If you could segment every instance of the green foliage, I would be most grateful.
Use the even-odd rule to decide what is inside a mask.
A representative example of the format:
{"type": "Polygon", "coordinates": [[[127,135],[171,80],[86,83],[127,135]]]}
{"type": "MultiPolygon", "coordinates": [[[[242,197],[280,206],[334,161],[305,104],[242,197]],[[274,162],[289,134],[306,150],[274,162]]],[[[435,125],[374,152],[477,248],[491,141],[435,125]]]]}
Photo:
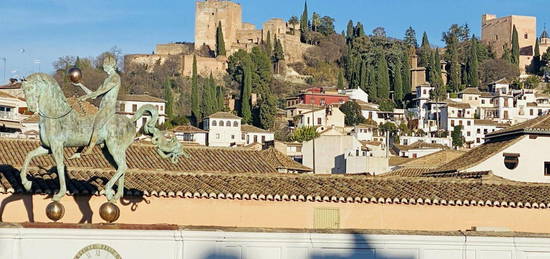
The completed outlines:
{"type": "Polygon", "coordinates": [[[389,80],[388,65],[386,58],[383,52],[381,52],[378,57],[376,67],[376,83],[378,87],[377,88],[377,97],[380,98],[388,99],[389,97],[390,84],[389,80]]]}
{"type": "Polygon", "coordinates": [[[356,102],[352,101],[348,101],[339,107],[340,111],[342,111],[345,115],[345,125],[350,126],[352,126],[365,122],[365,118],[363,116],[361,111],[361,107],[356,102]]]}
{"type": "Polygon", "coordinates": [[[379,109],[382,111],[393,111],[395,107],[394,103],[389,99],[379,99],[378,101],[379,105],[379,109]]]}
{"type": "Polygon", "coordinates": [[[344,80],[342,71],[339,71],[338,76],[337,87],[338,89],[342,89],[346,88],[344,86],[344,80]]]}
{"type": "Polygon", "coordinates": [[[402,74],[401,59],[397,59],[393,68],[392,82],[394,94],[394,100],[396,104],[400,107],[402,107],[402,101],[404,97],[404,90],[403,92],[404,87],[402,78],[402,74]]]}
{"type": "Polygon", "coordinates": [[[172,119],[174,116],[173,108],[174,104],[174,100],[172,92],[172,82],[169,80],[165,80],[164,85],[164,98],[166,102],[165,107],[165,112],[168,119],[172,119]]]}
{"type": "Polygon", "coordinates": [[[302,42],[306,42],[306,36],[309,31],[309,22],[308,13],[307,2],[305,2],[304,7],[304,9],[300,19],[301,40],[302,42]]]}
{"type": "Polygon", "coordinates": [[[387,121],[379,126],[379,131],[384,132],[389,132],[390,134],[394,134],[398,133],[398,128],[396,124],[392,122],[387,121]]]}
{"type": "Polygon", "coordinates": [[[376,83],[376,73],[373,65],[369,65],[367,69],[367,79],[368,77],[367,86],[367,91],[370,100],[377,100],[378,96],[378,91],[376,83]]]}
{"type": "Polygon", "coordinates": [[[541,82],[541,79],[537,76],[533,75],[528,77],[527,78],[523,83],[524,87],[528,89],[533,89],[538,87],[541,82]]]}
{"type": "Polygon", "coordinates": [[[271,129],[274,127],[275,119],[277,111],[277,102],[276,98],[270,95],[267,96],[260,101],[259,108],[259,116],[260,124],[263,129],[271,129]]]}
{"type": "Polygon", "coordinates": [[[358,22],[356,26],[354,32],[355,30],[355,37],[361,37],[365,36],[365,32],[364,27],[362,24],[363,23],[358,22]]]}
{"type": "Polygon", "coordinates": [[[418,45],[416,37],[416,33],[412,26],[408,26],[410,27],[406,30],[405,35],[404,42],[410,46],[414,48],[418,48],[418,45]]]}
{"type": "Polygon", "coordinates": [[[517,65],[519,64],[519,59],[520,55],[519,44],[518,33],[516,28],[514,24],[513,28],[512,37],[512,42],[511,59],[511,63],[517,65]]]}
{"type": "Polygon", "coordinates": [[[460,26],[457,24],[452,24],[448,31],[443,33],[442,37],[442,41],[446,42],[446,44],[449,44],[453,39],[452,40],[453,36],[457,42],[461,42],[468,41],[470,38],[470,30],[468,24],[465,24],[460,26]]]}
{"type": "Polygon", "coordinates": [[[352,20],[349,20],[347,25],[346,34],[346,42],[349,43],[355,38],[355,34],[353,22],[352,20]]]}
{"type": "Polygon", "coordinates": [[[192,105],[192,115],[194,119],[195,125],[198,126],[202,119],[200,109],[199,88],[198,83],[197,64],[196,57],[195,55],[193,59],[192,72],[192,87],[191,85],[192,93],[191,99],[192,105]]]}
{"type": "Polygon", "coordinates": [[[265,42],[264,49],[264,50],[268,56],[272,56],[273,49],[273,45],[271,41],[271,31],[268,31],[267,34],[267,38],[265,42]]]}
{"type": "Polygon", "coordinates": [[[504,78],[512,79],[520,75],[518,65],[514,65],[509,62],[502,59],[488,59],[481,64],[480,74],[480,78],[481,78],[484,85],[495,81],[504,78]]]}
{"type": "Polygon", "coordinates": [[[468,85],[473,87],[477,87],[479,86],[478,65],[477,48],[478,44],[476,39],[473,36],[470,42],[470,51],[467,62],[466,67],[467,79],[468,85]]]}
{"type": "Polygon", "coordinates": [[[252,83],[252,74],[250,64],[245,64],[244,67],[243,83],[242,85],[240,101],[240,115],[242,118],[243,123],[252,123],[251,95],[252,83]]]}
{"type": "Polygon", "coordinates": [[[450,62],[449,83],[452,92],[458,92],[462,90],[461,69],[461,65],[459,61],[458,44],[458,40],[455,34],[451,34],[448,40],[447,45],[447,51],[446,55],[448,64],[450,62]]]}
{"type": "Polygon", "coordinates": [[[212,73],[211,73],[206,85],[206,86],[203,87],[202,96],[202,102],[201,109],[202,117],[205,118],[210,115],[218,111],[217,107],[216,92],[216,87],[214,79],[212,73]]]}
{"type": "Polygon", "coordinates": [[[535,46],[534,55],[530,68],[531,73],[541,75],[540,71],[541,69],[541,59],[539,38],[537,38],[536,41],[535,46]]]}
{"type": "Polygon", "coordinates": [[[223,33],[221,20],[219,23],[216,30],[216,55],[219,56],[224,56],[226,55],[226,51],[223,33]]]}
{"type": "Polygon", "coordinates": [[[418,66],[422,67],[426,67],[429,65],[431,58],[431,52],[432,52],[428,38],[427,34],[425,31],[423,34],[421,47],[418,54],[418,66]]]}
{"type": "Polygon", "coordinates": [[[411,76],[410,68],[411,70],[410,61],[409,51],[410,50],[406,49],[401,52],[401,57],[402,69],[401,73],[402,73],[403,96],[407,95],[411,92],[412,88],[410,76],[411,76]]]}
{"type": "Polygon", "coordinates": [[[280,71],[280,61],[284,60],[284,52],[282,44],[280,40],[275,37],[275,44],[272,58],[274,63],[277,65],[277,73],[281,72],[280,71]]]}
{"type": "Polygon", "coordinates": [[[308,141],[313,139],[319,137],[319,133],[316,131],[316,127],[312,126],[306,126],[295,129],[291,136],[289,137],[290,141],[294,141],[301,142],[308,141]]]}
{"type": "Polygon", "coordinates": [[[225,111],[224,93],[223,88],[222,86],[218,86],[216,89],[217,106],[217,110],[220,111],[225,111]]]}
{"type": "Polygon", "coordinates": [[[330,35],[335,33],[334,18],[327,16],[323,16],[320,21],[319,27],[318,27],[317,31],[321,33],[326,36],[330,35]]]}
{"type": "Polygon", "coordinates": [[[462,136],[462,126],[460,125],[456,125],[458,126],[454,126],[453,130],[451,133],[452,143],[454,147],[462,147],[464,143],[464,140],[462,136]]]}

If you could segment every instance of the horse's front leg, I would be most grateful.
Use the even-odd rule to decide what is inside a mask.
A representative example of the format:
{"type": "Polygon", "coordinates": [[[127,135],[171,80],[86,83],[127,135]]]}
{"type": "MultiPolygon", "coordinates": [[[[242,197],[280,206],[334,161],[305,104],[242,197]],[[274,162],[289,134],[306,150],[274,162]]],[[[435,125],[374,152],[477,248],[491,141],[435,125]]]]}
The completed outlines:
{"type": "Polygon", "coordinates": [[[22,168],[20,172],[20,176],[22,184],[27,191],[30,191],[32,186],[32,182],[27,179],[26,175],[28,171],[28,166],[31,161],[34,157],[41,156],[49,153],[49,150],[43,147],[44,146],[39,146],[39,147],[29,152],[26,157],[22,168]]]}
{"type": "Polygon", "coordinates": [[[52,152],[57,166],[57,170],[60,189],[59,187],[59,192],[54,195],[53,197],[53,201],[59,201],[66,193],[66,188],[65,171],[64,164],[63,147],[63,143],[54,143],[52,146],[52,152]]]}

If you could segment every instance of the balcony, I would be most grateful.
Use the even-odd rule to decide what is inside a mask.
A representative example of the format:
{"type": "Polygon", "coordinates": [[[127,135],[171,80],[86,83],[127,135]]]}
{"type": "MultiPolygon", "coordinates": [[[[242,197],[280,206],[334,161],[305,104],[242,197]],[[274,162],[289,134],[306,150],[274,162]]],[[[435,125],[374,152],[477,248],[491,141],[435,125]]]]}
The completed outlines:
{"type": "Polygon", "coordinates": [[[18,114],[14,112],[12,112],[0,111],[0,119],[4,120],[8,120],[17,121],[22,120],[22,117],[18,114]]]}

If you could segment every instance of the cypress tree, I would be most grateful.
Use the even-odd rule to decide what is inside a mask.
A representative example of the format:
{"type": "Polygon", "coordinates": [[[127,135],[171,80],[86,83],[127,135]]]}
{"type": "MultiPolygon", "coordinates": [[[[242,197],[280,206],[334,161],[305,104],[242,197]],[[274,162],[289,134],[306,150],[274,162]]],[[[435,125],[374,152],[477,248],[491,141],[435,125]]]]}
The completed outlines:
{"type": "Polygon", "coordinates": [[[366,62],[365,62],[361,60],[360,72],[359,77],[359,88],[363,89],[361,90],[366,90],[367,88],[368,80],[367,71],[367,67],[366,62]]]}
{"type": "Polygon", "coordinates": [[[280,69],[279,70],[280,61],[284,60],[284,52],[282,44],[280,40],[275,36],[275,46],[273,52],[273,59],[276,64],[277,72],[278,74],[280,69]]]}
{"type": "Polygon", "coordinates": [[[276,104],[277,106],[276,98],[274,97],[270,94],[269,94],[264,98],[262,98],[262,99],[259,106],[259,116],[260,124],[263,129],[269,129],[273,128],[277,111],[277,109],[276,104]]]}
{"type": "Polygon", "coordinates": [[[405,96],[410,93],[412,88],[411,83],[410,77],[411,75],[410,68],[411,70],[410,64],[410,60],[409,51],[407,48],[406,50],[402,52],[401,58],[402,68],[402,72],[401,70],[402,75],[403,95],[405,96]]]}
{"type": "Polygon", "coordinates": [[[467,75],[468,83],[470,86],[477,87],[479,86],[478,67],[477,46],[477,42],[475,38],[476,37],[472,37],[470,41],[470,53],[468,57],[467,64],[467,75]]]}
{"type": "Polygon", "coordinates": [[[216,55],[219,56],[221,55],[224,56],[226,55],[226,51],[223,33],[221,20],[219,23],[216,32],[216,55]]]}
{"type": "Polygon", "coordinates": [[[192,76],[192,94],[191,99],[192,107],[191,112],[192,110],[192,115],[195,121],[195,125],[198,126],[202,119],[200,109],[199,91],[198,86],[197,64],[196,56],[193,57],[192,76]]]}
{"type": "Polygon", "coordinates": [[[210,80],[208,80],[206,84],[207,85],[203,85],[202,90],[201,109],[201,113],[203,118],[205,118],[211,114],[213,113],[212,101],[213,99],[211,95],[210,86],[210,80]]]}
{"type": "Polygon", "coordinates": [[[252,123],[251,98],[252,80],[252,76],[251,65],[247,63],[244,67],[243,83],[241,92],[241,96],[240,103],[241,101],[240,110],[241,108],[240,114],[242,118],[243,123],[252,123]]]}
{"type": "Polygon", "coordinates": [[[429,65],[431,57],[431,49],[427,34],[425,31],[423,34],[421,47],[419,52],[418,65],[418,66],[422,67],[426,67],[429,65]]]}
{"type": "Polygon", "coordinates": [[[216,89],[217,105],[217,111],[221,111],[225,110],[224,97],[223,87],[222,86],[218,86],[216,89]]]}
{"type": "Polygon", "coordinates": [[[389,97],[390,84],[389,77],[388,68],[388,64],[386,60],[385,55],[381,50],[377,61],[376,67],[376,71],[377,95],[378,98],[388,99],[389,97]]]}
{"type": "Polygon", "coordinates": [[[351,20],[349,20],[347,25],[346,36],[347,42],[350,43],[353,39],[355,35],[354,34],[354,28],[353,21],[351,20]]]}
{"type": "Polygon", "coordinates": [[[265,44],[265,50],[266,54],[270,57],[272,56],[273,46],[271,42],[271,34],[269,30],[267,33],[267,38],[265,44]]]}
{"type": "Polygon", "coordinates": [[[447,91],[442,79],[441,72],[440,60],[439,49],[436,49],[433,55],[433,61],[431,61],[435,64],[438,64],[433,71],[431,77],[435,79],[431,82],[431,86],[435,88],[434,89],[431,94],[431,98],[437,101],[445,100],[447,91]]]}
{"type": "Polygon", "coordinates": [[[402,70],[402,67],[401,60],[397,58],[393,71],[393,84],[394,96],[394,100],[396,104],[401,107],[401,105],[403,101],[404,96],[403,91],[402,70]]]}
{"type": "Polygon", "coordinates": [[[536,41],[535,45],[534,56],[532,64],[532,73],[537,74],[539,74],[541,61],[540,49],[539,42],[539,38],[537,38],[536,41]]]}
{"type": "Polygon", "coordinates": [[[458,44],[457,39],[455,34],[451,34],[449,39],[449,43],[447,45],[447,55],[450,62],[449,87],[451,87],[452,91],[456,93],[461,90],[461,68],[459,60],[458,49],[458,44]]]}
{"type": "Polygon", "coordinates": [[[305,1],[303,13],[300,19],[301,40],[303,42],[307,41],[306,40],[307,31],[308,33],[309,31],[309,21],[308,14],[307,1],[305,1]]]}
{"type": "Polygon", "coordinates": [[[376,82],[377,78],[375,70],[373,65],[366,64],[368,65],[367,70],[368,83],[367,92],[369,96],[369,100],[371,100],[376,101],[378,98],[377,84],[376,82]]]}
{"type": "Polygon", "coordinates": [[[519,64],[519,56],[520,58],[519,46],[518,33],[516,29],[515,24],[513,28],[512,39],[512,45],[511,60],[512,64],[520,65],[519,64]]]}
{"type": "Polygon", "coordinates": [[[358,37],[365,36],[365,31],[363,26],[362,23],[358,22],[355,29],[355,36],[358,37]]]}
{"type": "Polygon", "coordinates": [[[165,80],[164,85],[164,98],[166,102],[165,109],[166,117],[170,120],[174,118],[173,109],[173,101],[172,86],[172,82],[169,80],[165,80]]]}
{"type": "Polygon", "coordinates": [[[344,89],[344,80],[342,71],[340,70],[338,74],[337,88],[340,89],[344,89]]]}

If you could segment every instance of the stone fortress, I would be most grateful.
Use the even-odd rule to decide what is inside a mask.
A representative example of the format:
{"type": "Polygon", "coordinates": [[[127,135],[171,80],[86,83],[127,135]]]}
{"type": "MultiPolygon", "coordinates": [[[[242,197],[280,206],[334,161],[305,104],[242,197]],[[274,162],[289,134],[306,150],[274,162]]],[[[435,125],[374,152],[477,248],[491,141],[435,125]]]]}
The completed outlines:
{"type": "MultiPolygon", "coordinates": [[[[526,70],[525,68],[530,65],[533,59],[535,44],[537,38],[536,27],[536,17],[528,16],[522,16],[514,15],[497,18],[496,15],[490,14],[483,14],[481,22],[481,41],[493,47],[493,49],[497,57],[501,57],[507,47],[510,51],[512,47],[512,39],[513,27],[515,26],[518,33],[518,39],[520,51],[520,60],[519,64],[521,73],[524,74],[526,70]]],[[[543,54],[550,45],[550,40],[546,31],[541,34],[539,48],[541,55],[543,54]]]]}
{"type": "Polygon", "coordinates": [[[179,43],[157,44],[154,54],[134,54],[125,56],[125,65],[128,69],[133,64],[145,65],[147,70],[151,71],[159,64],[163,64],[171,58],[175,61],[183,76],[191,76],[193,56],[197,56],[197,69],[200,76],[207,77],[211,72],[217,78],[221,78],[226,73],[227,63],[227,57],[222,56],[204,55],[216,49],[216,29],[221,21],[225,45],[228,56],[242,49],[249,51],[254,47],[259,45],[266,40],[268,32],[275,38],[280,39],[283,46],[286,62],[291,63],[303,61],[303,54],[311,45],[301,43],[299,25],[288,24],[284,19],[274,18],[265,22],[262,29],[257,29],[255,25],[242,21],[242,8],[240,4],[231,1],[219,0],[196,1],[194,43],[179,43]]]}

